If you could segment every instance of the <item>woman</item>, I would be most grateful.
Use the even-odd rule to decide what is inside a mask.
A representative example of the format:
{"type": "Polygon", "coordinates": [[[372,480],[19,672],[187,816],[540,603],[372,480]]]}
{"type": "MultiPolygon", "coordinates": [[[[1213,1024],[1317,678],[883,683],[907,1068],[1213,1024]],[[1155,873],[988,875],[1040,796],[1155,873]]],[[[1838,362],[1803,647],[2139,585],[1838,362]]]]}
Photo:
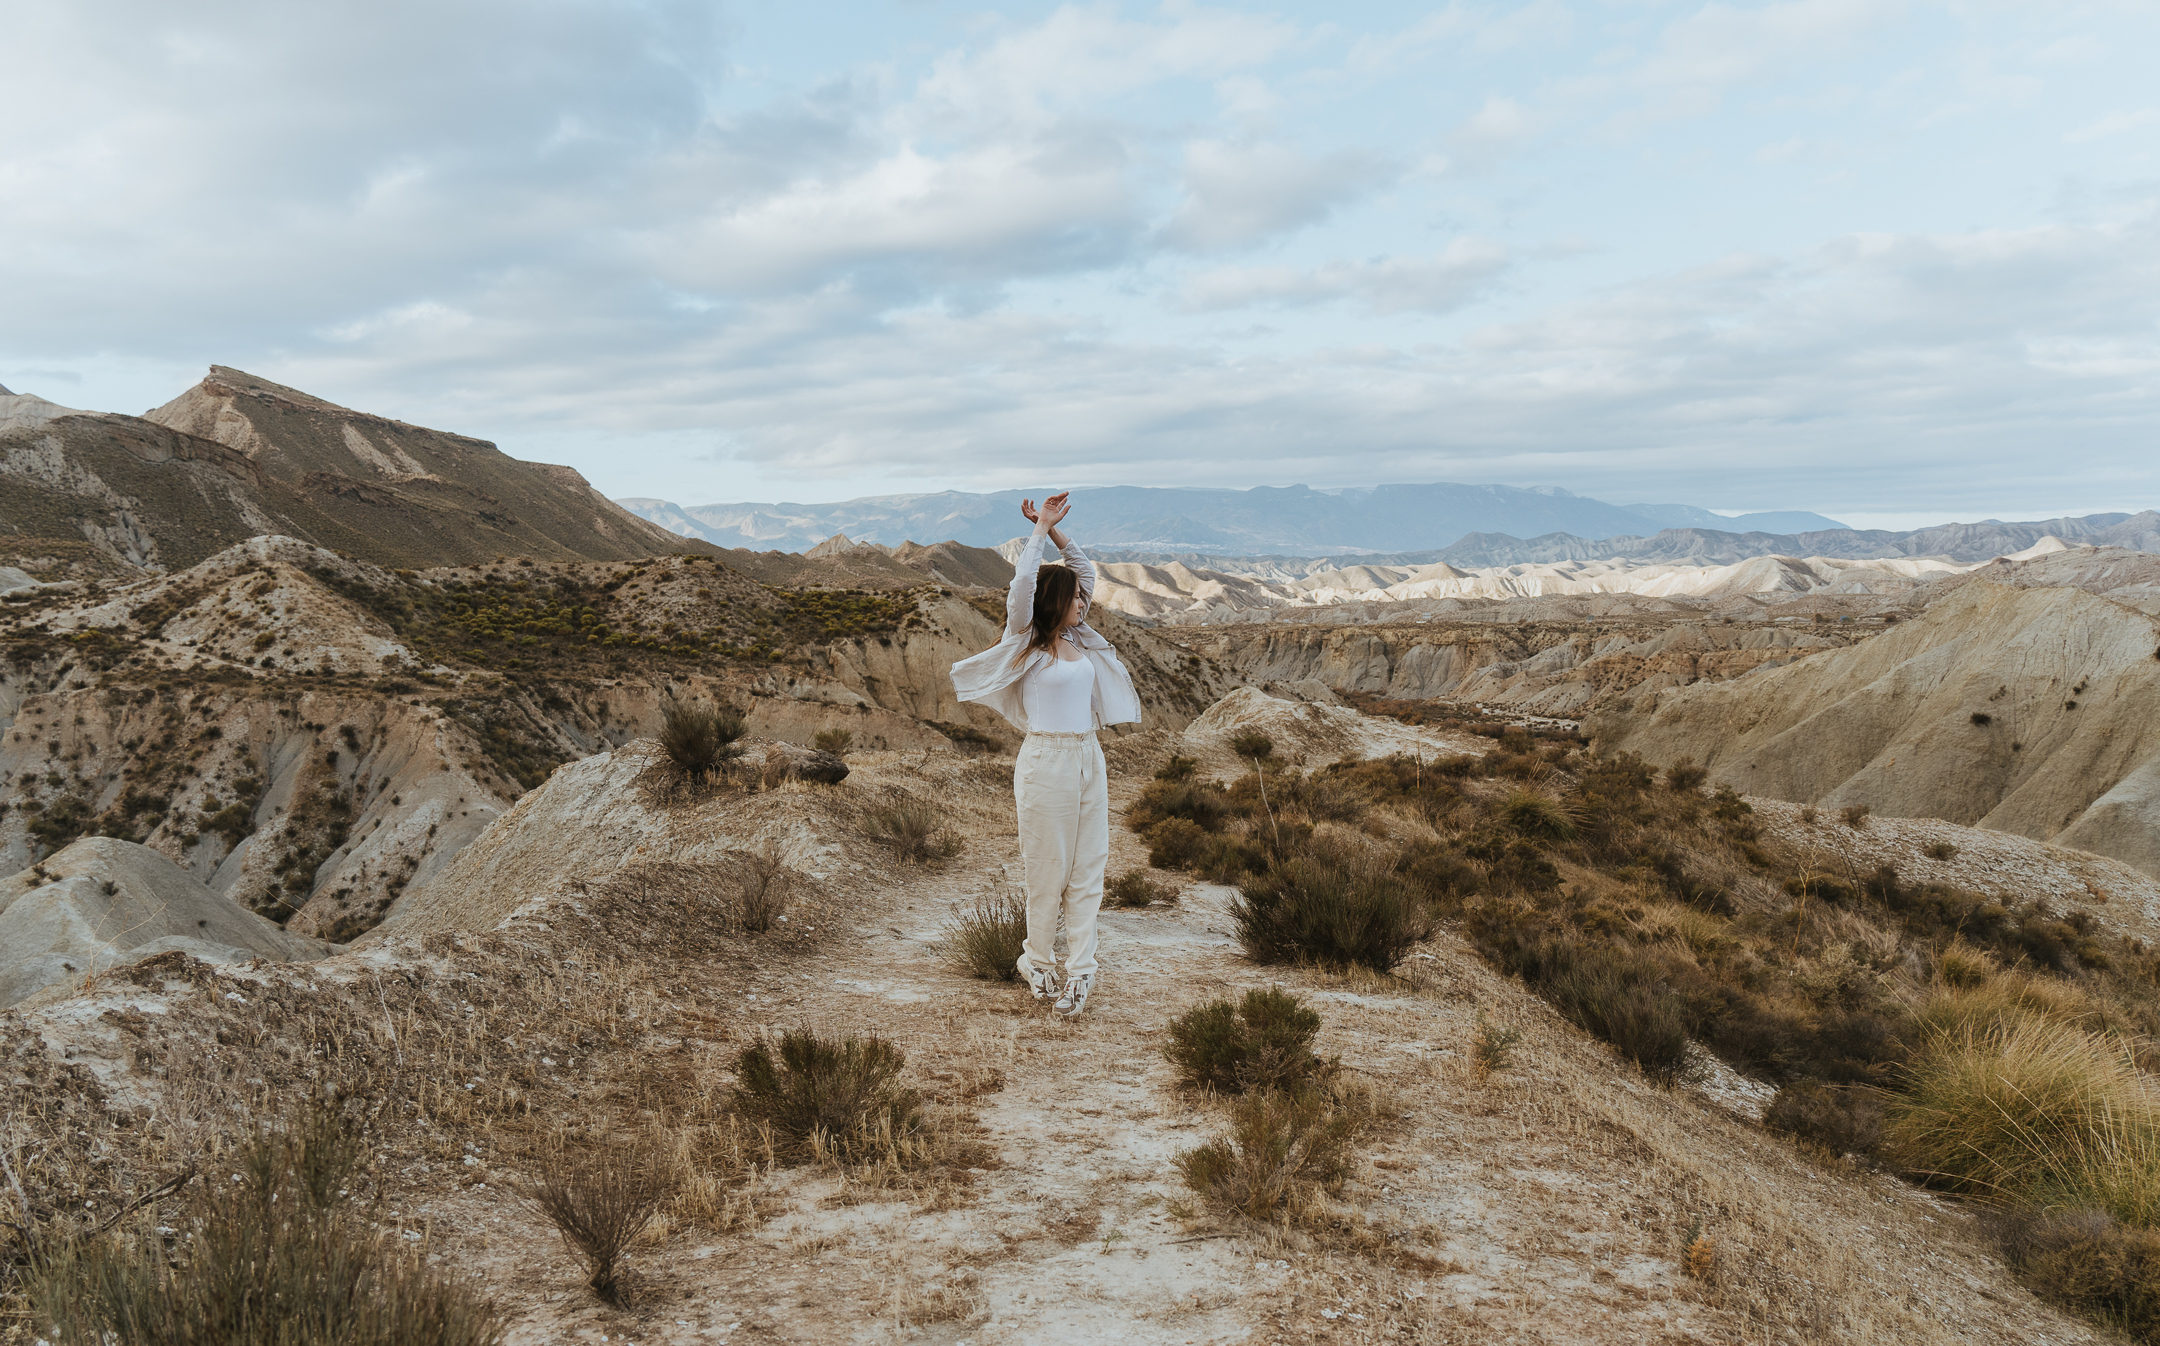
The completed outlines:
{"type": "Polygon", "coordinates": [[[1105,762],[1094,732],[1104,725],[1139,721],[1142,712],[1130,678],[1109,642],[1084,623],[1096,581],[1093,565],[1057,526],[1069,512],[1068,492],[1047,498],[1039,513],[1030,499],[1020,507],[1034,529],[1017,561],[1009,590],[1004,636],[993,648],[951,667],[958,698],[992,706],[1027,735],[1014,766],[1014,782],[1027,902],[1027,934],[1016,968],[1033,995],[1069,1017],[1085,1009],[1096,975],[1096,927],[1109,845],[1105,762]],[[1062,977],[1055,963],[1054,943],[1061,914],[1068,944],[1062,977]],[[1046,541],[1057,545],[1065,564],[1041,563],[1046,541]]]}

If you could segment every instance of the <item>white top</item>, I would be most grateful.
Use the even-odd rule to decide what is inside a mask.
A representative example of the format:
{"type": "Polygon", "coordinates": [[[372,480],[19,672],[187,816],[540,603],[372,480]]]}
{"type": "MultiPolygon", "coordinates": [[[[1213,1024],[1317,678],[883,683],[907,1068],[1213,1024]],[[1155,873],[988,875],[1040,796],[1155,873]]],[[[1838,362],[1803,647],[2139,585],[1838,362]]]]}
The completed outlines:
{"type": "MultiPolygon", "coordinates": [[[[1038,665],[1051,661],[1048,652],[1027,653],[1038,568],[1049,540],[1046,526],[1039,524],[1015,562],[1015,572],[1008,593],[1006,629],[997,644],[952,666],[951,675],[960,701],[989,705],[1023,732],[1031,728],[1023,703],[1022,680],[1038,665]]],[[[1130,676],[1110,643],[1084,621],[1066,635],[1092,668],[1092,721],[1086,729],[1141,720],[1142,709],[1130,676]]],[[[1078,546],[1069,540],[1062,550],[1064,562],[1074,571],[1081,596],[1091,599],[1095,588],[1095,570],[1078,546]]]]}
{"type": "Polygon", "coordinates": [[[1089,658],[1041,660],[1021,678],[1023,708],[1030,732],[1085,733],[1095,729],[1093,705],[1095,670],[1089,658]]]}

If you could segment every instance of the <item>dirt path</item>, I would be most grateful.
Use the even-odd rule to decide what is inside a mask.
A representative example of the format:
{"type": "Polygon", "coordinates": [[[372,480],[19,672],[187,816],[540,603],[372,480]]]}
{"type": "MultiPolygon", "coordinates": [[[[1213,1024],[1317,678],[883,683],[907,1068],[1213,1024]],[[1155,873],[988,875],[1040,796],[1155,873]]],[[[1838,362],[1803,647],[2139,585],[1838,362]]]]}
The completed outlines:
{"type": "MultiPolygon", "coordinates": [[[[857,934],[712,991],[711,1015],[750,1033],[807,1024],[828,1032],[874,1030],[906,1047],[917,1083],[973,1106],[986,1156],[967,1181],[891,1191],[821,1169],[777,1170],[747,1200],[757,1213],[737,1232],[664,1231],[637,1255],[634,1308],[605,1310],[577,1288],[578,1272],[543,1228],[500,1202],[432,1207],[453,1262],[480,1265],[515,1317],[511,1341],[1019,1343],[1410,1342],[2098,1341],[2095,1334],[2034,1302],[1984,1252],[1966,1214],[1892,1179],[1810,1159],[1694,1091],[1659,1092],[1446,937],[1413,959],[1404,978],[1349,977],[1261,968],[1242,960],[1228,934],[1227,889],[1193,884],[1175,909],[1103,913],[1101,984],[1087,1015],[1059,1022],[1012,984],[967,980],[942,964],[937,934],[955,905],[1002,890],[1018,866],[1007,796],[954,776],[943,796],[970,845],[945,868],[902,870],[860,900],[857,934]],[[1186,1006],[1242,987],[1291,986],[1325,1015],[1320,1047],[1379,1088],[1390,1115],[1344,1197],[1342,1222],[1320,1233],[1215,1222],[1180,1185],[1173,1157],[1224,1128],[1218,1108],[1180,1093],[1159,1051],[1166,1022],[1186,1006]],[[1462,1055],[1481,1015],[1524,1030],[1513,1068],[1489,1081],[1473,1080],[1462,1055]],[[1701,1279],[1681,1272],[1680,1252],[1696,1231],[1717,1251],[1701,1279]]],[[[1135,838],[1114,829],[1112,873],[1144,862],[1135,838]]]]}

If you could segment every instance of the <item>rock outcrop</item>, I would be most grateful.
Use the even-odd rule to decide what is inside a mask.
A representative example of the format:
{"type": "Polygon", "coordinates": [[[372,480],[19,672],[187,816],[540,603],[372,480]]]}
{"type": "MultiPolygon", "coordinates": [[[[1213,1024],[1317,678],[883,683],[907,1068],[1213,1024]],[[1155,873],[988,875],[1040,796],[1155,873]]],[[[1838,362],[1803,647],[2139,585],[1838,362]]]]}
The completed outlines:
{"type": "Polygon", "coordinates": [[[262,958],[283,962],[319,958],[331,950],[330,945],[288,933],[206,887],[155,850],[105,836],[79,840],[40,863],[0,881],[0,1006],[11,1005],[47,987],[65,984],[168,951],[180,951],[213,963],[262,958]]]}

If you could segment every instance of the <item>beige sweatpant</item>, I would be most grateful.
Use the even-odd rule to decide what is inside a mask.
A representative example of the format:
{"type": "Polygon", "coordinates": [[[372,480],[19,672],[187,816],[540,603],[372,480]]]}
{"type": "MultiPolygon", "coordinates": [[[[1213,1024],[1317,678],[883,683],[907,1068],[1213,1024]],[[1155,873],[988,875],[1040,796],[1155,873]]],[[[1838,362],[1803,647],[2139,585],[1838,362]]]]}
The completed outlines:
{"type": "Polygon", "coordinates": [[[1055,940],[1062,915],[1067,947],[1066,976],[1096,971],[1096,926],[1109,850],[1106,765],[1094,734],[1029,734],[1018,754],[1013,773],[1027,903],[1027,931],[1022,958],[1041,971],[1055,969],[1055,940]]]}

